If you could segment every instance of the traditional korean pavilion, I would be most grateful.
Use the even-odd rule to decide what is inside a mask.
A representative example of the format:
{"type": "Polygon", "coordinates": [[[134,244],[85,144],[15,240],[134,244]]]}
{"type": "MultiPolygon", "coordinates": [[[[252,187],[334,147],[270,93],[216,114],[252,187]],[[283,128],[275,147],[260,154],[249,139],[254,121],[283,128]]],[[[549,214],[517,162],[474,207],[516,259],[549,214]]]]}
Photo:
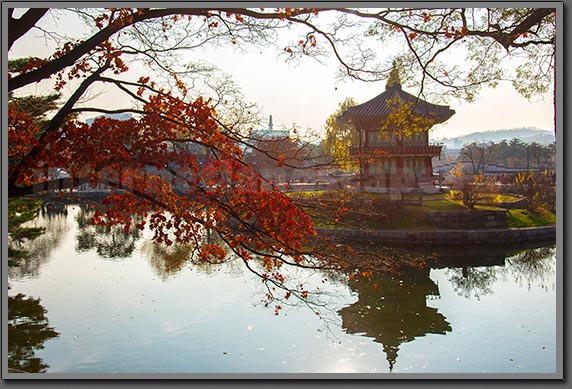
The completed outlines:
{"type": "Polygon", "coordinates": [[[401,187],[419,187],[420,183],[430,184],[432,179],[432,157],[440,156],[442,145],[429,144],[428,131],[433,125],[447,121],[456,112],[447,106],[432,104],[402,90],[398,71],[395,66],[391,72],[384,92],[365,103],[348,108],[339,119],[350,121],[359,133],[359,144],[350,146],[350,157],[358,161],[361,179],[366,185],[390,188],[401,187]]]}

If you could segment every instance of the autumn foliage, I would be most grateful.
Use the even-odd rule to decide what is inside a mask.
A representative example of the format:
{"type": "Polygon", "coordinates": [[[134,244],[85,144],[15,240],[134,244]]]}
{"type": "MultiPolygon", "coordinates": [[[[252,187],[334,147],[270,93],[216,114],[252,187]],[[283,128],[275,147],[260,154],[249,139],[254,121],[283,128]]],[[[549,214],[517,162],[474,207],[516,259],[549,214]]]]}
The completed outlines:
{"type": "MultiPolygon", "coordinates": [[[[99,117],[89,124],[72,116],[82,110],[73,106],[85,89],[94,82],[103,80],[105,71],[119,74],[127,71],[128,67],[122,59],[123,52],[105,38],[85,51],[72,65],[50,73],[56,92],[73,79],[78,79],[82,82],[76,91],[54,116],[51,122],[40,129],[31,116],[11,102],[9,106],[9,158],[13,162],[9,169],[9,180],[12,197],[45,178],[43,172],[55,168],[64,170],[75,180],[88,180],[94,186],[100,183],[107,184],[113,190],[103,201],[104,209],[97,211],[91,220],[92,224],[109,226],[120,225],[126,233],[133,229],[151,228],[155,242],[167,244],[195,244],[198,259],[206,261],[223,261],[231,251],[245,261],[260,257],[263,261],[264,277],[282,283],[284,278],[276,271],[284,261],[300,265],[305,265],[308,239],[316,235],[310,217],[259,175],[243,161],[243,150],[240,143],[220,121],[210,101],[200,96],[191,98],[186,85],[175,72],[170,75],[174,88],[162,88],[148,76],[139,77],[138,82],[126,82],[122,84],[132,98],[138,101],[140,107],[128,109],[135,115],[126,121],[104,116],[99,117]],[[218,234],[221,243],[207,243],[202,240],[207,232],[218,234]],[[176,146],[192,143],[194,152],[176,146]]],[[[110,9],[94,20],[98,29],[117,31],[145,16],[147,11],[110,9]]],[[[17,73],[11,74],[12,79],[39,71],[69,56],[74,56],[86,41],[66,42],[51,58],[43,60],[33,58],[17,73]]],[[[179,17],[173,16],[169,21],[162,20],[163,28],[168,29],[179,17]]],[[[239,14],[234,18],[240,22],[239,14]]]]}
{"type": "MultiPolygon", "coordinates": [[[[283,49],[294,57],[301,55],[319,56],[325,47],[333,51],[346,75],[365,79],[365,72],[385,79],[388,71],[369,70],[364,61],[370,58],[368,52],[340,51],[343,44],[359,51],[358,36],[384,36],[383,26],[405,37],[408,50],[423,52],[423,58],[416,57],[426,74],[444,86],[447,79],[430,74],[437,55],[448,48],[437,46],[435,54],[432,45],[443,37],[458,40],[468,37],[489,38],[511,49],[554,45],[554,12],[549,9],[525,9],[507,14],[497,10],[489,14],[489,20],[515,20],[494,34],[489,26],[468,27],[465,9],[437,10],[374,10],[295,8],[255,9],[146,8],[68,9],[88,24],[81,37],[67,38],[73,31],[44,32],[58,43],[52,54],[44,58],[10,59],[24,62],[8,73],[8,158],[8,191],[10,197],[33,194],[34,184],[47,180],[50,169],[64,171],[71,177],[70,188],[81,182],[107,184],[113,191],[103,202],[105,208],[94,215],[93,223],[100,225],[120,225],[126,230],[150,227],[156,241],[169,245],[175,243],[193,243],[204,260],[220,261],[229,249],[251,269],[251,260],[256,257],[262,261],[265,278],[278,287],[284,282],[277,270],[282,263],[300,266],[333,268],[337,265],[312,262],[317,258],[327,258],[311,248],[310,241],[316,234],[309,216],[244,161],[245,140],[240,131],[225,124],[212,101],[193,90],[184,77],[189,71],[176,62],[173,52],[208,45],[274,44],[277,29],[294,25],[305,27],[307,33],[283,49]],[[17,103],[26,86],[49,85],[49,94],[64,94],[59,105],[50,109],[50,117],[40,122],[30,110],[17,103]],[[124,94],[126,106],[109,109],[83,104],[93,90],[102,85],[112,87],[124,94]],[[312,25],[317,15],[327,11],[341,13],[340,23],[332,33],[312,25]],[[355,25],[350,17],[371,21],[367,33],[339,37],[335,34],[355,25]],[[80,116],[88,114],[126,113],[133,114],[128,121],[101,116],[88,125],[80,116]],[[133,77],[131,66],[137,59],[153,69],[133,77]],[[219,235],[221,244],[205,243],[203,238],[206,231],[219,235]],[[546,30],[538,43],[528,34],[537,27],[546,30]],[[416,47],[425,41],[427,46],[416,47]]],[[[15,9],[8,9],[8,50],[50,13],[49,9],[29,8],[16,17],[15,9]]],[[[487,80],[489,73],[467,77],[471,87],[487,80]]],[[[289,155],[282,153],[273,157],[277,165],[288,162],[289,155]]]]}

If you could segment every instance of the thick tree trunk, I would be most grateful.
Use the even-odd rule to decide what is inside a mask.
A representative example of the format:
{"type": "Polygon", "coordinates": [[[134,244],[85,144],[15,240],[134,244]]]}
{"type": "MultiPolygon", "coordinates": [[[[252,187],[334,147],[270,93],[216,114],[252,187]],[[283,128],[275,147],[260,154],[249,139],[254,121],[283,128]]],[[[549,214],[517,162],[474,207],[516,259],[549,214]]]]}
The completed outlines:
{"type": "Polygon", "coordinates": [[[8,50],[12,47],[13,43],[25,34],[34,27],[37,22],[48,12],[49,8],[30,8],[21,18],[17,19],[12,18],[12,13],[13,9],[10,9],[10,13],[8,17],[8,50]]]}

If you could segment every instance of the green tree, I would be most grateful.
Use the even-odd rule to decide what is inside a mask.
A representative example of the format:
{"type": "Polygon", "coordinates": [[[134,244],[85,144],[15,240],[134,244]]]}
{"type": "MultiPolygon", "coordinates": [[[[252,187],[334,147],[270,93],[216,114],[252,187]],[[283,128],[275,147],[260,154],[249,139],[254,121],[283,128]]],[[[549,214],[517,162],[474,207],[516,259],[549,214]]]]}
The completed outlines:
{"type": "MultiPolygon", "coordinates": [[[[541,170],[546,169],[554,169],[554,157],[556,153],[555,143],[550,144],[545,146],[535,142],[528,144],[517,138],[513,138],[510,142],[503,140],[497,143],[491,142],[492,150],[489,160],[498,164],[511,167],[514,166],[525,167],[531,169],[541,170]]],[[[465,150],[465,154],[469,154],[469,150],[465,150]]],[[[463,147],[469,149],[472,145],[463,147]]]]}
{"type": "Polygon", "coordinates": [[[543,170],[548,169],[553,169],[553,165],[555,152],[555,145],[554,143],[550,145],[546,146],[541,145],[535,142],[533,142],[528,145],[527,150],[527,166],[531,169],[543,170]]]}
{"type": "Polygon", "coordinates": [[[359,135],[351,123],[340,118],[340,115],[348,108],[357,105],[353,98],[347,97],[344,101],[340,102],[337,110],[327,118],[325,125],[326,135],[323,144],[326,152],[341,169],[349,169],[355,165],[350,159],[350,147],[357,146],[359,141],[358,137],[359,135]]]}

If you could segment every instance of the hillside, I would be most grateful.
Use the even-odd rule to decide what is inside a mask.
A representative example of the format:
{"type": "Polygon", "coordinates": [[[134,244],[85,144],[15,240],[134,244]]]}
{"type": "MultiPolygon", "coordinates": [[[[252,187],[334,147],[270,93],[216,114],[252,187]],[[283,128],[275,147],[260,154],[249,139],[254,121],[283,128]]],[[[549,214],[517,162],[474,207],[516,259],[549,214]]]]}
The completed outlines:
{"type": "Polygon", "coordinates": [[[523,143],[530,143],[535,142],[543,145],[547,145],[554,142],[554,133],[550,130],[544,130],[533,127],[522,127],[524,128],[503,129],[478,132],[475,132],[457,137],[450,138],[432,139],[431,142],[443,143],[443,145],[450,149],[460,149],[464,144],[468,144],[474,142],[486,142],[490,141],[499,142],[503,140],[503,139],[509,141],[514,138],[520,139],[523,143]]]}
{"type": "Polygon", "coordinates": [[[86,124],[91,125],[96,118],[103,117],[108,117],[112,119],[121,120],[127,120],[133,117],[134,116],[130,113],[119,113],[115,114],[107,114],[101,115],[87,119],[85,120],[86,124]]]}

